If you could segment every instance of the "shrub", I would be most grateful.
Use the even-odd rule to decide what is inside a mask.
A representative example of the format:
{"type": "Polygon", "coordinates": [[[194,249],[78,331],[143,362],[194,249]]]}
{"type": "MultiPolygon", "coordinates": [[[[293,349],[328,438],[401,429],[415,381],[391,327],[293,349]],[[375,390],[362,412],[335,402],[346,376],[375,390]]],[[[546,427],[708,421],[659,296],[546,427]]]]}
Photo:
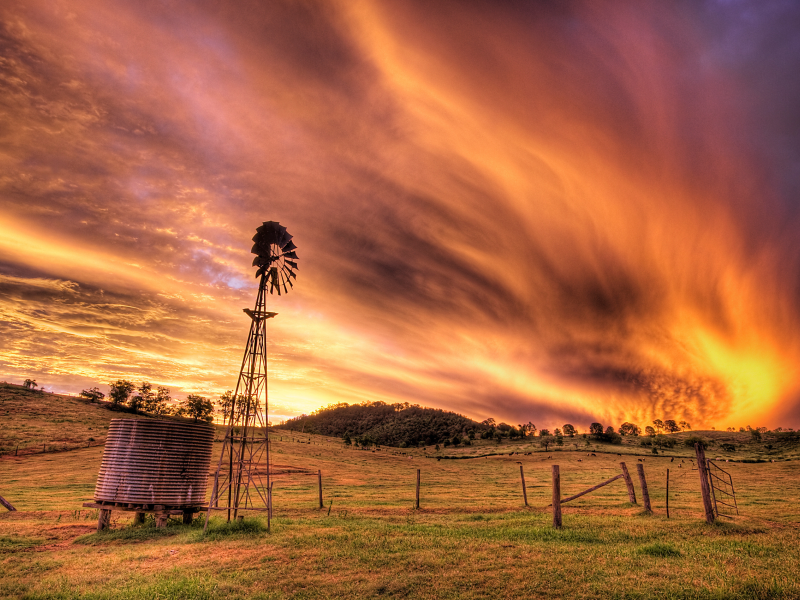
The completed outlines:
{"type": "Polygon", "coordinates": [[[693,448],[696,443],[699,443],[704,450],[708,447],[708,442],[700,437],[695,436],[691,436],[684,441],[684,445],[688,447],[693,448]]]}

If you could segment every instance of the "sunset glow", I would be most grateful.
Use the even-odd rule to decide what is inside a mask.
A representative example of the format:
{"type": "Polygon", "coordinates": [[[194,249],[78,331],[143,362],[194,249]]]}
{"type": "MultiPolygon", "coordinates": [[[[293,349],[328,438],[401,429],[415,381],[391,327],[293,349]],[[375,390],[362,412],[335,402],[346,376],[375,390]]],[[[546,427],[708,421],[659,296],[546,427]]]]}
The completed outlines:
{"type": "Polygon", "coordinates": [[[799,7],[771,2],[603,3],[386,2],[184,3],[12,0],[3,7],[0,70],[0,377],[17,383],[30,376],[49,390],[71,392],[123,378],[169,386],[177,397],[191,392],[214,396],[235,385],[256,290],[249,240],[263,220],[280,221],[294,237],[300,258],[297,285],[289,295],[270,297],[270,405],[274,418],[287,418],[335,402],[411,402],[485,419],[550,427],[672,418],[700,427],[800,427],[800,166],[799,7]]]}

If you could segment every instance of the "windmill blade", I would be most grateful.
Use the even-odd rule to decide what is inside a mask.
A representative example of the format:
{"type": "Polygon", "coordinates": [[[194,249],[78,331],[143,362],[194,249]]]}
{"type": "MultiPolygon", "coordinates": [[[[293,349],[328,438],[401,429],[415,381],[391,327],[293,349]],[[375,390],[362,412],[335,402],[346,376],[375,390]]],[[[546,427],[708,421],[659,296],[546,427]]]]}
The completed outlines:
{"type": "Polygon", "coordinates": [[[291,241],[290,241],[285,244],[282,249],[284,253],[293,251],[293,250],[297,249],[297,246],[291,241]]]}
{"type": "Polygon", "coordinates": [[[299,258],[294,251],[290,251],[283,254],[283,257],[290,258],[297,260],[299,259],[299,258]]]}
{"type": "Polygon", "coordinates": [[[293,236],[288,233],[284,227],[281,237],[278,241],[278,244],[281,248],[287,244],[293,237],[293,236]]]}
{"type": "Polygon", "coordinates": [[[271,272],[272,284],[277,290],[279,296],[281,295],[279,275],[278,269],[276,267],[272,267],[271,272]]]}
{"type": "Polygon", "coordinates": [[[294,269],[298,269],[298,267],[297,263],[289,260],[286,260],[285,263],[294,269]]]}
{"type": "Polygon", "coordinates": [[[282,267],[283,270],[286,274],[286,278],[288,281],[290,277],[292,277],[296,279],[296,274],[289,268],[284,265],[282,267]]]}

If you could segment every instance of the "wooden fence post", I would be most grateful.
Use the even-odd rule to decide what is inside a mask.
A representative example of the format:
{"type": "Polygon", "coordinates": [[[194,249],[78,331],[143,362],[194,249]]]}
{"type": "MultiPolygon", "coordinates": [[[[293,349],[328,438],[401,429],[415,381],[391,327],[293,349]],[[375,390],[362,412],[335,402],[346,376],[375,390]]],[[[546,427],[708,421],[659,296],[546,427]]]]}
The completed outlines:
{"type": "Polygon", "coordinates": [[[522,488],[525,508],[526,507],[528,507],[528,504],[526,486],[525,479],[522,465],[520,465],[520,471],[522,488]]]}
{"type": "Polygon", "coordinates": [[[268,521],[273,518],[273,498],[272,494],[274,483],[272,480],[268,489],[268,521]]]}
{"type": "Polygon", "coordinates": [[[708,524],[713,524],[715,520],[714,510],[711,499],[708,471],[703,445],[699,443],[695,443],[696,456],[697,456],[698,471],[700,476],[702,498],[706,520],[708,524]]]}
{"type": "Polygon", "coordinates": [[[321,470],[318,470],[318,479],[319,501],[319,507],[320,509],[324,508],[323,504],[322,483],[321,470]]]}
{"type": "Polygon", "coordinates": [[[666,471],[666,514],[667,518],[670,518],[669,511],[669,467],[666,471]]]}
{"type": "Polygon", "coordinates": [[[0,505],[1,505],[7,509],[8,511],[12,511],[12,512],[17,510],[11,503],[6,500],[1,496],[0,497],[0,505]]]}
{"type": "Polygon", "coordinates": [[[645,477],[644,468],[642,464],[637,464],[637,470],[642,490],[642,494],[644,506],[645,511],[652,512],[650,501],[649,494],[645,477]]]}
{"type": "Polygon", "coordinates": [[[420,469],[417,469],[416,474],[416,497],[415,508],[418,509],[420,508],[420,469]]]}
{"type": "Polygon", "coordinates": [[[552,465],[552,496],[553,518],[553,527],[559,530],[562,526],[562,522],[560,486],[560,480],[559,465],[552,465]]]}
{"type": "Polygon", "coordinates": [[[625,463],[621,461],[620,465],[622,470],[623,477],[625,481],[629,496],[629,502],[633,504],[637,503],[636,499],[635,490],[632,480],[625,463]]]}
{"type": "Polygon", "coordinates": [[[219,470],[218,468],[215,474],[213,486],[212,491],[212,502],[209,504],[217,509],[219,505],[219,493],[218,495],[219,487],[219,470]]]}
{"type": "Polygon", "coordinates": [[[110,527],[111,510],[104,509],[100,509],[98,516],[98,522],[97,531],[100,532],[110,527]]]}
{"type": "Polygon", "coordinates": [[[144,524],[145,520],[145,513],[143,512],[135,512],[133,521],[133,525],[140,525],[144,524]]]}

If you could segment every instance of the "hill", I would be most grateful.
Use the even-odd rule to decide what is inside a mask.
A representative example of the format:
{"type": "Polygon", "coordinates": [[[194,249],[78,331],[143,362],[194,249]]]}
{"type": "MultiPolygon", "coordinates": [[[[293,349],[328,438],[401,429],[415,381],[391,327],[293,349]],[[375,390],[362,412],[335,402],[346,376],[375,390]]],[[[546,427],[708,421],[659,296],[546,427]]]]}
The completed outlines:
{"type": "Polygon", "coordinates": [[[405,447],[410,446],[439,444],[456,436],[460,437],[471,432],[477,433],[489,427],[453,412],[402,403],[388,404],[381,401],[354,405],[343,403],[320,409],[310,415],[304,415],[289,420],[276,428],[336,437],[342,437],[346,434],[366,444],[405,447]]]}
{"type": "MultiPolygon", "coordinates": [[[[133,413],[123,407],[115,407],[109,402],[92,402],[83,398],[34,390],[10,383],[0,383],[0,417],[2,424],[0,431],[0,455],[19,455],[69,450],[104,444],[111,418],[154,418],[148,415],[133,413]]],[[[160,419],[181,418],[160,416],[160,419]]]]}

